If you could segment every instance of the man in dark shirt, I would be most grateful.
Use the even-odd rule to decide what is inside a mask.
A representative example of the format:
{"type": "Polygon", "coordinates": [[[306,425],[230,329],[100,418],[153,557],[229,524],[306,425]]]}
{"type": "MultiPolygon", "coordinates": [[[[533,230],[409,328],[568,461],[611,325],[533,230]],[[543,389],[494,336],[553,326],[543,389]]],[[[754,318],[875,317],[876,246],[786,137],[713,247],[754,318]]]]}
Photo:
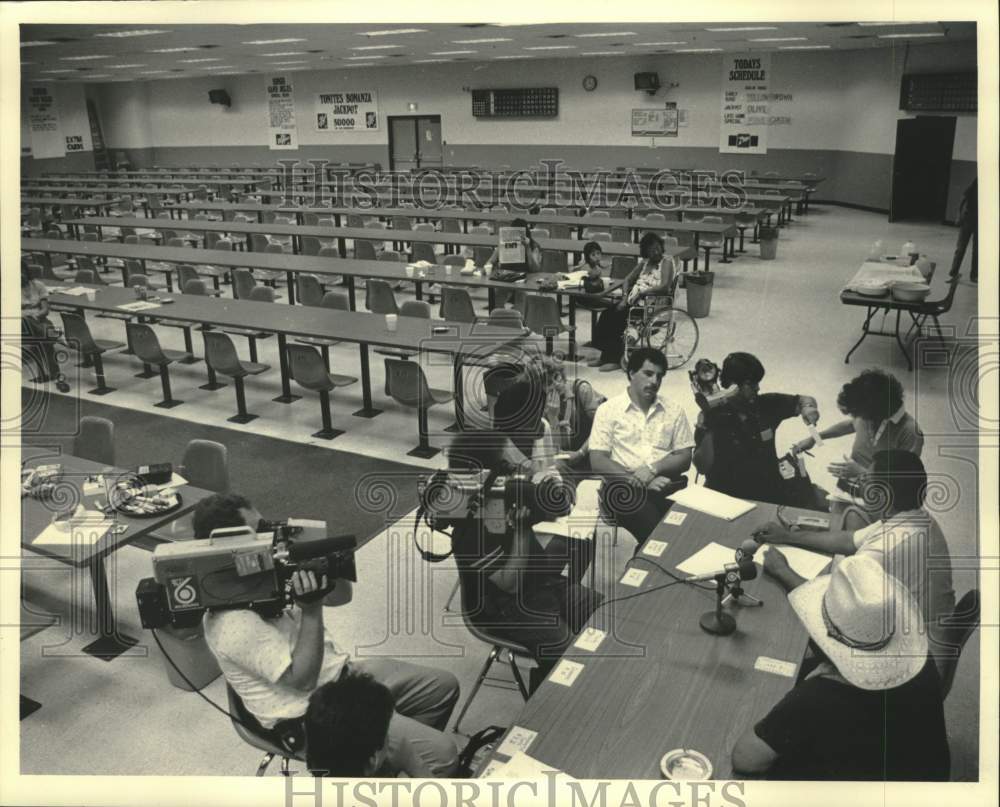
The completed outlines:
{"type": "MultiPolygon", "coordinates": [[[[831,572],[794,588],[788,600],[809,632],[821,658],[819,665],[734,745],[732,767],[739,774],[787,780],[896,781],[947,781],[951,769],[939,679],[935,665],[928,659],[926,633],[911,626],[921,624],[917,605],[901,582],[885,574],[877,562],[868,557],[854,556],[845,559],[831,572]]],[[[787,563],[780,552],[771,547],[765,557],[765,569],[780,579],[787,563]]]]}
{"type": "Polygon", "coordinates": [[[964,191],[959,210],[959,232],[950,273],[952,277],[959,272],[970,239],[973,245],[972,259],[969,278],[972,283],[978,283],[978,199],[977,178],[964,191]]]}
{"type": "Polygon", "coordinates": [[[799,414],[806,424],[814,424],[820,419],[816,401],[810,396],[773,393],[759,394],[760,383],[765,372],[759,360],[751,354],[738,352],[726,356],[719,379],[723,388],[735,388],[735,392],[722,404],[701,413],[696,434],[697,447],[694,456],[695,465],[706,477],[706,487],[736,497],[780,504],[790,503],[783,500],[783,481],[779,471],[774,441],[777,427],[787,419],[799,414]]]}

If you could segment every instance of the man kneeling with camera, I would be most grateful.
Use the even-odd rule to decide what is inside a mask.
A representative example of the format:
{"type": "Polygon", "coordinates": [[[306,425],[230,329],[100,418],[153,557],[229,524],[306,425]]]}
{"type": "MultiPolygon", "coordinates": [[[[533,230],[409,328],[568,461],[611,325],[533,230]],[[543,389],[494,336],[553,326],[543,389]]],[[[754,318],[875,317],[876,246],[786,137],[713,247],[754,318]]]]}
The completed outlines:
{"type": "MultiPolygon", "coordinates": [[[[380,775],[404,773],[412,777],[448,777],[457,766],[457,747],[443,731],[459,696],[459,685],[453,674],[392,659],[355,660],[339,647],[325,624],[323,606],[339,606],[352,600],[351,580],[335,577],[339,569],[332,567],[330,576],[298,567],[289,578],[294,604],[273,615],[264,615],[248,607],[207,610],[203,621],[206,639],[229,684],[264,730],[281,740],[290,751],[300,752],[304,744],[304,720],[312,693],[325,684],[362,674],[385,686],[395,703],[385,743],[378,758],[380,775]]],[[[204,539],[225,528],[273,529],[246,498],[232,494],[217,494],[201,501],[195,511],[193,525],[196,538],[204,539]]],[[[354,732],[344,721],[337,721],[330,731],[354,732]]],[[[358,777],[372,772],[364,769],[348,772],[358,777]]],[[[310,725],[310,737],[315,736],[315,725],[310,725]]]]}

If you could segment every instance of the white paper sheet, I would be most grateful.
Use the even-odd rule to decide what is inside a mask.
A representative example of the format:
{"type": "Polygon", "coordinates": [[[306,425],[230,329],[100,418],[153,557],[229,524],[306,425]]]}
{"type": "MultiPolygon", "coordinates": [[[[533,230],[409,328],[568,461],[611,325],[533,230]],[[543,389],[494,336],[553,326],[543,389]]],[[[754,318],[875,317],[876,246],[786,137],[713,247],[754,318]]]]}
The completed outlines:
{"type": "Polygon", "coordinates": [[[532,526],[537,535],[543,533],[581,540],[590,540],[599,518],[599,510],[575,509],[569,515],[554,521],[541,522],[532,526]]]}
{"type": "Polygon", "coordinates": [[[118,305],[116,308],[127,311],[135,312],[159,308],[161,304],[152,302],[140,300],[136,300],[138,301],[118,305]]]}
{"type": "MultiPolygon", "coordinates": [[[[809,581],[821,573],[831,561],[831,556],[804,549],[799,547],[787,546],[777,547],[787,559],[792,570],[809,581]]],[[[758,565],[762,565],[764,553],[770,549],[770,545],[764,544],[754,559],[760,559],[758,565]]]]}
{"type": "Polygon", "coordinates": [[[113,525],[112,521],[106,518],[101,512],[84,510],[79,506],[76,512],[65,528],[51,524],[35,539],[34,543],[52,546],[94,545],[102,538],[113,525]]]}
{"type": "Polygon", "coordinates": [[[721,571],[727,563],[735,563],[735,550],[715,542],[711,542],[681,563],[676,567],[679,572],[690,575],[704,574],[721,571]]]}
{"type": "Polygon", "coordinates": [[[676,503],[689,508],[731,521],[757,507],[755,503],[735,498],[698,485],[690,485],[669,496],[676,503]]]}
{"type": "Polygon", "coordinates": [[[507,763],[494,767],[492,763],[483,774],[485,776],[501,778],[510,778],[529,781],[549,778],[545,771],[557,773],[556,780],[568,780],[573,778],[557,769],[538,760],[519,750],[510,759],[507,763]]]}

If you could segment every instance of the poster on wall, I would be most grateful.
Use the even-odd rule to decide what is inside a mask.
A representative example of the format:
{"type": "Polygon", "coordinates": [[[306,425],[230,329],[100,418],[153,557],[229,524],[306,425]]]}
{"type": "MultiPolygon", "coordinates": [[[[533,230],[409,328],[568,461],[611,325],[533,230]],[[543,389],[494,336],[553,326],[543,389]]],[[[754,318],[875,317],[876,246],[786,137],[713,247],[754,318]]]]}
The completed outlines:
{"type": "Polygon", "coordinates": [[[720,131],[720,153],[767,154],[768,112],[768,89],[770,81],[770,53],[749,54],[726,54],[723,58],[722,91],[722,111],[720,131]]]}
{"type": "Polygon", "coordinates": [[[27,102],[32,155],[36,158],[64,157],[66,144],[62,136],[56,99],[47,86],[32,86],[28,92],[27,102]]]}
{"type": "Polygon", "coordinates": [[[376,90],[353,90],[322,93],[317,95],[315,107],[315,128],[318,132],[341,131],[374,131],[379,129],[378,95],[376,90]]]}
{"type": "Polygon", "coordinates": [[[284,77],[272,77],[268,82],[267,89],[269,122],[268,135],[268,145],[270,150],[289,150],[298,148],[293,89],[293,84],[284,77]]]}

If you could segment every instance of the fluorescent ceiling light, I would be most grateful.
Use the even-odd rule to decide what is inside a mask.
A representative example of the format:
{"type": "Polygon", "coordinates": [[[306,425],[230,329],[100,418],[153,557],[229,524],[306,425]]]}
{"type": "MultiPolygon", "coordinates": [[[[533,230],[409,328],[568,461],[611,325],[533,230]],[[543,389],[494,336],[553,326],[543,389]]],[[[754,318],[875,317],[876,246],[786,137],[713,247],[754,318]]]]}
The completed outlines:
{"type": "Polygon", "coordinates": [[[935,24],[931,21],[895,21],[887,22],[880,21],[876,22],[858,22],[858,26],[869,27],[887,26],[908,25],[935,24]]]}
{"type": "Polygon", "coordinates": [[[704,29],[710,32],[740,32],[751,31],[774,30],[778,30],[777,26],[741,26],[737,27],[714,27],[704,29]]]}
{"type": "Polygon", "coordinates": [[[392,44],[380,45],[356,46],[352,46],[350,50],[365,51],[395,49],[403,47],[402,45],[392,44]]]}
{"type": "Polygon", "coordinates": [[[58,44],[54,41],[38,40],[32,41],[23,41],[20,43],[20,47],[28,47],[48,45],[58,44]]]}
{"type": "Polygon", "coordinates": [[[143,67],[148,66],[145,64],[141,64],[138,63],[134,64],[121,64],[107,65],[108,68],[113,69],[123,69],[143,67]]]}
{"type": "Polygon", "coordinates": [[[548,46],[529,46],[522,48],[526,50],[536,51],[551,50],[576,49],[576,45],[552,45],[548,46]]]}
{"type": "Polygon", "coordinates": [[[264,57],[280,57],[291,56],[306,55],[307,51],[295,51],[291,52],[277,52],[261,54],[264,57]]]}
{"type": "Polygon", "coordinates": [[[678,49],[674,52],[679,53],[697,53],[720,52],[724,49],[721,48],[689,48],[685,49],[678,49]]]}
{"type": "Polygon", "coordinates": [[[293,60],[289,61],[278,61],[270,63],[275,66],[282,65],[304,64],[308,63],[308,60],[293,60]]]}
{"type": "Polygon", "coordinates": [[[936,33],[896,33],[892,34],[878,35],[878,38],[883,39],[910,38],[940,37],[945,35],[941,32],[936,33]]]}
{"type": "Polygon", "coordinates": [[[349,56],[341,57],[345,60],[366,60],[383,59],[387,57],[380,55],[369,55],[367,56],[349,56]]]}
{"type": "Polygon", "coordinates": [[[358,63],[346,65],[342,67],[349,68],[373,66],[375,63],[368,62],[364,63],[358,63]]]}
{"type": "Polygon", "coordinates": [[[200,48],[188,46],[181,47],[176,47],[157,49],[153,49],[149,51],[151,53],[164,54],[186,52],[190,52],[198,50],[200,48]]]}
{"type": "Polygon", "coordinates": [[[429,56],[430,55],[435,56],[443,56],[460,55],[473,54],[478,52],[475,50],[458,50],[454,51],[448,51],[430,52],[429,56]]]}
{"type": "Polygon", "coordinates": [[[135,30],[117,31],[101,32],[93,35],[96,37],[106,37],[119,38],[144,36],[168,33],[171,32],[167,30],[151,29],[139,29],[135,30]]]}
{"type": "Polygon", "coordinates": [[[88,80],[106,78],[110,78],[110,75],[106,74],[94,74],[83,77],[88,80]]]}
{"type": "Polygon", "coordinates": [[[262,45],[279,44],[299,42],[308,41],[303,38],[279,38],[277,39],[255,40],[242,42],[242,44],[249,45],[262,45]]]}
{"type": "Polygon", "coordinates": [[[506,38],[501,37],[497,38],[483,38],[459,40],[453,40],[453,43],[458,44],[480,44],[502,42],[507,42],[514,41],[510,38],[506,38]]]}
{"type": "Polygon", "coordinates": [[[38,71],[41,73],[46,74],[73,73],[78,71],[74,68],[69,68],[67,69],[54,69],[38,71]]]}
{"type": "Polygon", "coordinates": [[[426,29],[412,28],[404,28],[402,29],[392,29],[363,32],[359,32],[358,35],[369,36],[382,36],[428,32],[426,29]]]}
{"type": "Polygon", "coordinates": [[[778,50],[803,50],[826,49],[830,49],[832,45],[796,45],[794,46],[780,46],[778,50]]]}
{"type": "Polygon", "coordinates": [[[747,41],[758,42],[780,42],[803,41],[808,41],[808,37],[768,37],[764,38],[751,38],[747,41]]]}
{"type": "Polygon", "coordinates": [[[113,58],[109,55],[86,55],[83,56],[60,57],[59,61],[86,61],[113,58]]]}
{"type": "Polygon", "coordinates": [[[632,43],[633,46],[637,47],[660,46],[673,46],[686,44],[686,41],[665,41],[663,42],[652,42],[632,43]]]}
{"type": "Polygon", "coordinates": [[[533,57],[526,55],[514,54],[516,55],[505,55],[494,57],[492,58],[495,60],[526,59],[533,58],[533,57]]]}
{"type": "Polygon", "coordinates": [[[425,60],[416,60],[412,63],[419,64],[442,63],[453,61],[449,59],[427,59],[425,60]]]}
{"type": "Polygon", "coordinates": [[[618,51],[600,51],[596,52],[585,52],[580,55],[587,56],[597,56],[618,55],[622,54],[618,51]]]}
{"type": "Polygon", "coordinates": [[[608,37],[631,36],[637,36],[636,32],[598,32],[596,33],[586,33],[573,35],[577,38],[597,38],[608,37]]]}
{"type": "Polygon", "coordinates": [[[182,59],[178,60],[178,63],[202,63],[222,61],[222,57],[207,57],[209,58],[186,59],[182,59]]]}
{"type": "Polygon", "coordinates": [[[235,69],[235,66],[231,65],[207,65],[201,69],[212,70],[228,70],[235,69]]]}
{"type": "Polygon", "coordinates": [[[151,71],[141,71],[140,75],[146,75],[161,74],[169,71],[164,70],[153,70],[151,71]]]}

